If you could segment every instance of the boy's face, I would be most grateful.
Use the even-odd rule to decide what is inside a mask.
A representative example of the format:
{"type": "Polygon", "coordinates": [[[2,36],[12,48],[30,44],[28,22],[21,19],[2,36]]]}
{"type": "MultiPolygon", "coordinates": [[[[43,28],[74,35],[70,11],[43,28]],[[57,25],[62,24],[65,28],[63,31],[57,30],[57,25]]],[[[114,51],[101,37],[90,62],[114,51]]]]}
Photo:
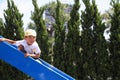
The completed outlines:
{"type": "Polygon", "coordinates": [[[31,35],[27,36],[25,36],[25,40],[26,40],[28,45],[32,45],[34,42],[35,40],[36,42],[36,37],[31,35]]]}

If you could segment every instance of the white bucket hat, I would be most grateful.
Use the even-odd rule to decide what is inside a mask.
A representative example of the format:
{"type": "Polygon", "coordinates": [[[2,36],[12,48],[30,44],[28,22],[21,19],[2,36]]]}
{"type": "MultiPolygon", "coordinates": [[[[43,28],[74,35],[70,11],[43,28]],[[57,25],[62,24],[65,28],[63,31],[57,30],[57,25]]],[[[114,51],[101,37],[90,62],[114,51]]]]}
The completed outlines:
{"type": "Polygon", "coordinates": [[[36,36],[36,34],[35,30],[31,29],[27,29],[25,32],[25,36],[31,36],[29,35],[33,36],[36,36]]]}

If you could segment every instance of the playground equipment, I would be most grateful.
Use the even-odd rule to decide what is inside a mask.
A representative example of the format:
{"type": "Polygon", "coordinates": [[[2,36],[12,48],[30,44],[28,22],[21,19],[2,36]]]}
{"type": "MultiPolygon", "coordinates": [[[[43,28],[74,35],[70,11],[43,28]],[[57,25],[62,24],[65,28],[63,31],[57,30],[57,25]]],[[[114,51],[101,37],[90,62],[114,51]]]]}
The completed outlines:
{"type": "MultiPolygon", "coordinates": [[[[12,66],[23,72],[28,75],[29,75],[36,80],[75,80],[74,78],[68,75],[60,70],[56,68],[50,64],[41,59],[38,60],[40,61],[37,61],[31,57],[29,57],[25,58],[23,53],[17,49],[18,48],[6,42],[0,42],[0,59],[8,63],[12,66]]],[[[0,37],[2,37],[1,35],[0,37]]]]}

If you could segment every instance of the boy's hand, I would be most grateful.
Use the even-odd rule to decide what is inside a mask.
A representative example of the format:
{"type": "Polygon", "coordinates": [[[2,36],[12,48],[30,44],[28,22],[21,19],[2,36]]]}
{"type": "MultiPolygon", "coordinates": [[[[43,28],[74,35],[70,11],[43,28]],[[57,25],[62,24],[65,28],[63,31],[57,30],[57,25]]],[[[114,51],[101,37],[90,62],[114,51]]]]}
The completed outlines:
{"type": "Polygon", "coordinates": [[[0,38],[0,42],[5,41],[5,38],[0,38]]]}
{"type": "Polygon", "coordinates": [[[29,53],[25,53],[25,57],[27,57],[31,55],[29,53]]]}

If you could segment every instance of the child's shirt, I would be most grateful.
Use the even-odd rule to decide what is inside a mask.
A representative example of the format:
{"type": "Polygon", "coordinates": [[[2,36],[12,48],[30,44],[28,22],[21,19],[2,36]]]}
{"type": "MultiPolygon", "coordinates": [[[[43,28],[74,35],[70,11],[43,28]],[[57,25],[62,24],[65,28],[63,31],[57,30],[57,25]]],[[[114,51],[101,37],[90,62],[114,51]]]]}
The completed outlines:
{"type": "Polygon", "coordinates": [[[39,47],[37,42],[35,41],[32,45],[28,45],[26,41],[27,40],[18,40],[20,41],[16,41],[15,45],[17,46],[22,45],[23,46],[25,51],[28,53],[36,54],[40,54],[41,52],[40,48],[39,47]]]}

